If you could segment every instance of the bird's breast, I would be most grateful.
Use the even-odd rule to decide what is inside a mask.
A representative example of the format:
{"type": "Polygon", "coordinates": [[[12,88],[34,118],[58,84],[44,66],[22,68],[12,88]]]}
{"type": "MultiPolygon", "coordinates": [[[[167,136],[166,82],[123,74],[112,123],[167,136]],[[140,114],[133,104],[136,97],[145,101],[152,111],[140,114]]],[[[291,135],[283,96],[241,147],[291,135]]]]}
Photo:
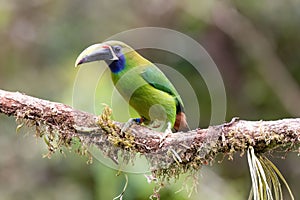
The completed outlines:
{"type": "Polygon", "coordinates": [[[143,117],[150,121],[155,120],[168,121],[174,124],[176,117],[176,103],[175,98],[171,95],[163,91],[157,89],[152,86],[148,83],[140,76],[139,77],[139,72],[133,70],[126,73],[121,74],[118,77],[114,74],[112,74],[112,78],[116,88],[124,99],[143,117]]]}

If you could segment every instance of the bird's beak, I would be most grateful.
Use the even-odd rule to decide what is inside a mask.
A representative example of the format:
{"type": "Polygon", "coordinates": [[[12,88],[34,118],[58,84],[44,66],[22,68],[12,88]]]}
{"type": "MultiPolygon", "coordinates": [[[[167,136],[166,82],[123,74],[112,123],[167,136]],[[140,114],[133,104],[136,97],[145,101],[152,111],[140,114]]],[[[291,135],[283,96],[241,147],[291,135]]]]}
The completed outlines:
{"type": "Polygon", "coordinates": [[[82,52],[80,54],[77,58],[75,63],[75,67],[84,63],[103,60],[118,60],[118,58],[114,52],[111,46],[104,44],[95,44],[93,45],[92,45],[87,48],[82,52]]]}

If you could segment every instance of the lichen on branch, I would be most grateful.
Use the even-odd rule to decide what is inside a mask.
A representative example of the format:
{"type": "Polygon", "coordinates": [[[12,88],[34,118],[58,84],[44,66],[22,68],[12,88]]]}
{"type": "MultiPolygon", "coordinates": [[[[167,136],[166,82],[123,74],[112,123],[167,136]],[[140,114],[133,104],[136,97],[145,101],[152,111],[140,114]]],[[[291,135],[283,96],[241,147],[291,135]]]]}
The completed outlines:
{"type": "Polygon", "coordinates": [[[222,154],[231,158],[236,151],[243,155],[251,145],[256,153],[262,153],[280,147],[288,146],[287,150],[299,143],[300,137],[300,118],[271,121],[246,121],[235,118],[230,122],[215,126],[211,126],[206,129],[198,129],[187,132],[181,132],[170,134],[163,140],[161,140],[162,133],[154,131],[143,126],[135,125],[130,127],[124,132],[120,131],[124,124],[119,122],[114,121],[110,118],[111,110],[107,107],[101,116],[99,117],[92,114],[74,109],[71,107],[63,104],[40,99],[16,92],[11,92],[0,90],[0,113],[10,116],[14,116],[19,121],[26,122],[26,125],[34,126],[38,136],[43,137],[49,148],[50,155],[63,147],[71,148],[76,142],[78,151],[82,154],[89,154],[85,146],[94,145],[105,155],[118,164],[120,156],[127,162],[132,161],[137,153],[145,156],[149,162],[154,175],[165,177],[173,177],[185,172],[200,169],[202,165],[212,164],[217,154],[222,154]]]}

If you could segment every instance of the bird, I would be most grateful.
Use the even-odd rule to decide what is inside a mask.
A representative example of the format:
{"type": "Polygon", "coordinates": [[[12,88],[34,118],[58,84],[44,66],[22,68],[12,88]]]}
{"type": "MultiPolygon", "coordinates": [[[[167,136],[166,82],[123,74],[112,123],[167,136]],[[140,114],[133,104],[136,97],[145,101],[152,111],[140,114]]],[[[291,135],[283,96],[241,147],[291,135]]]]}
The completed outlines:
{"type": "Polygon", "coordinates": [[[186,131],[190,130],[185,115],[183,102],[179,94],[173,85],[163,72],[154,64],[145,58],[128,45],[120,41],[111,40],[91,45],[82,51],[76,59],[75,66],[76,67],[85,63],[97,61],[104,61],[110,69],[113,83],[117,90],[130,106],[134,108],[140,116],[140,118],[130,119],[127,123],[133,122],[156,128],[158,126],[165,130],[169,129],[173,132],[186,131]]]}

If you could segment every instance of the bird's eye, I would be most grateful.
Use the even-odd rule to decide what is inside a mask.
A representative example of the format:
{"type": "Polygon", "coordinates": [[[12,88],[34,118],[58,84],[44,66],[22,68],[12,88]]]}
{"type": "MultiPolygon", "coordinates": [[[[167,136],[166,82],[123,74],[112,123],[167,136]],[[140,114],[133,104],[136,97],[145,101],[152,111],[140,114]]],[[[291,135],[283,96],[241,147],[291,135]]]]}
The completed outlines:
{"type": "Polygon", "coordinates": [[[115,53],[119,53],[121,51],[121,47],[119,46],[114,46],[114,49],[115,53]]]}

